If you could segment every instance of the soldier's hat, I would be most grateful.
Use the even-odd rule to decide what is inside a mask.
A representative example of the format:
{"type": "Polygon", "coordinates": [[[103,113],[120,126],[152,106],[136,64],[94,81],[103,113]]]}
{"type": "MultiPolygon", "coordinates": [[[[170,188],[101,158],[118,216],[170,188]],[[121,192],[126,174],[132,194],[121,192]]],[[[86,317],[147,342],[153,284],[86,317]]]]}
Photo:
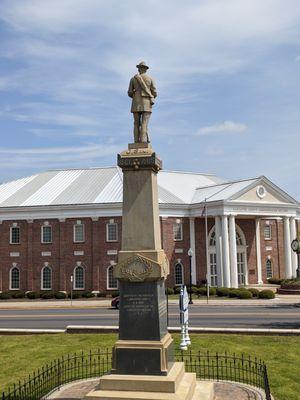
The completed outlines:
{"type": "Polygon", "coordinates": [[[141,61],[140,63],[136,65],[137,68],[142,67],[149,69],[149,68],[146,63],[147,62],[141,61]]]}

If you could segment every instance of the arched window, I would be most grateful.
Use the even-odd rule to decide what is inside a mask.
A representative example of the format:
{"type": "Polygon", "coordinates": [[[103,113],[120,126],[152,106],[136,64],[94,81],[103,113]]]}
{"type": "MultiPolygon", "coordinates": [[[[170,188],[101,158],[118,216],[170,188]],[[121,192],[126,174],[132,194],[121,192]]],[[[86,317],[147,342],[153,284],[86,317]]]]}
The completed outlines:
{"type": "Polygon", "coordinates": [[[19,268],[15,267],[12,267],[10,271],[10,290],[19,290],[20,288],[20,273],[19,268]]]}
{"type": "Polygon", "coordinates": [[[266,275],[267,279],[272,278],[273,276],[273,272],[272,261],[269,259],[267,259],[266,264],[266,275]]]}
{"type": "Polygon", "coordinates": [[[74,270],[74,288],[75,290],[79,290],[84,289],[85,285],[84,272],[84,268],[81,266],[76,266],[74,270]]]}
{"type": "Polygon", "coordinates": [[[210,236],[209,242],[209,246],[216,246],[216,240],[215,231],[214,229],[210,236]]]}
{"type": "Polygon", "coordinates": [[[52,270],[50,267],[46,266],[42,268],[41,275],[41,289],[44,290],[48,290],[52,289],[52,270]]]}
{"type": "Polygon", "coordinates": [[[118,287],[118,283],[117,279],[113,276],[113,265],[112,265],[107,268],[107,289],[117,289],[118,287]]]}
{"type": "Polygon", "coordinates": [[[175,278],[175,285],[182,285],[183,283],[183,265],[181,263],[177,263],[175,266],[174,272],[175,278]]]}

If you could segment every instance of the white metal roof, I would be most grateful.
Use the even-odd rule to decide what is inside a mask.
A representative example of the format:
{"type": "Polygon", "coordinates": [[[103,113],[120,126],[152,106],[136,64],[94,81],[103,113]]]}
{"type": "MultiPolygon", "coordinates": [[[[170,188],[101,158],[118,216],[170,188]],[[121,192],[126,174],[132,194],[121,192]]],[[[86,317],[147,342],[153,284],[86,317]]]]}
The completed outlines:
{"type": "MultiPolygon", "coordinates": [[[[122,171],[117,167],[107,167],[105,168],[73,169],[44,172],[0,185],[0,208],[11,207],[31,206],[97,204],[122,203],[122,171]]],[[[175,171],[160,171],[158,175],[159,204],[169,204],[186,205],[210,201],[227,200],[254,183],[261,178],[232,182],[227,182],[213,175],[175,171]]]]}

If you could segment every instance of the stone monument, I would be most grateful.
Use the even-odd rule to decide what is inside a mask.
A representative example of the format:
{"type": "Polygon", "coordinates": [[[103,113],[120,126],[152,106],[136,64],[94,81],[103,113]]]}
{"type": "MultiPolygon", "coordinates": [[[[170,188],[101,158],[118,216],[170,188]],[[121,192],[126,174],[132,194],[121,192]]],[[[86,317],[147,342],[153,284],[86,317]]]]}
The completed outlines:
{"type": "Polygon", "coordinates": [[[196,374],[184,372],[184,363],[174,362],[173,340],[167,329],[167,312],[165,290],[165,280],[169,272],[169,264],[161,244],[157,180],[157,175],[163,164],[150,145],[148,131],[148,124],[154,99],[157,95],[153,79],[145,74],[149,66],[142,62],[137,65],[140,74],[131,78],[128,94],[133,99],[131,111],[134,115],[134,143],[129,144],[128,149],[118,154],[118,165],[123,171],[122,249],[119,253],[118,263],[114,268],[114,276],[118,278],[120,293],[119,337],[113,349],[113,367],[111,373],[100,378],[99,388],[89,393],[85,399],[98,399],[109,400],[116,399],[153,399],[211,400],[213,396],[213,384],[196,382],[196,374]]]}

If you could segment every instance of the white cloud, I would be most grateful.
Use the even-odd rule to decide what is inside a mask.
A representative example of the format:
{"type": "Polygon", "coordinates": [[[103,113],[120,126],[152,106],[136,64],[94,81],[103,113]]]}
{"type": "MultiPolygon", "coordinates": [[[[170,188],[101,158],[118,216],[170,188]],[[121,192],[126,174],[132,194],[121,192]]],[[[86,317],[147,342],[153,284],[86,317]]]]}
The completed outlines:
{"type": "Polygon", "coordinates": [[[92,144],[94,143],[82,146],[64,147],[44,147],[39,148],[35,147],[29,148],[0,148],[0,166],[12,169],[27,169],[30,164],[30,168],[58,168],[89,165],[92,162],[98,163],[102,158],[114,155],[120,150],[120,147],[112,144],[92,144]]]}
{"type": "Polygon", "coordinates": [[[225,122],[215,124],[210,126],[203,127],[198,130],[197,135],[203,136],[203,135],[224,134],[244,133],[247,129],[247,126],[244,124],[231,121],[223,121],[225,122]]]}
{"type": "Polygon", "coordinates": [[[29,122],[37,122],[47,124],[51,124],[67,126],[90,125],[98,125],[98,122],[94,119],[87,116],[74,115],[70,114],[65,114],[41,113],[39,114],[32,115],[20,114],[13,114],[14,118],[18,121],[29,122]]]}

